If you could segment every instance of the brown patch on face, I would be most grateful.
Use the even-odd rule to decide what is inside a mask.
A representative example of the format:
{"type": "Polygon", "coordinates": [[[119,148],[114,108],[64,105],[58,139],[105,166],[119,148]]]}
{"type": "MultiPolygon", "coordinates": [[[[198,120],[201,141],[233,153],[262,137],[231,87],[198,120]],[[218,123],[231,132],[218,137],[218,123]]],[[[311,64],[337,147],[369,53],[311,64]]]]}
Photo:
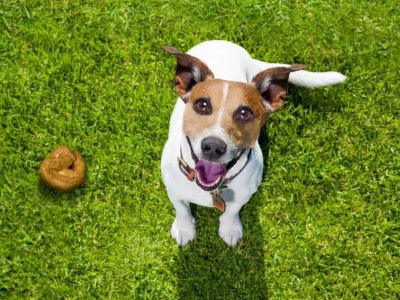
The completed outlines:
{"type": "Polygon", "coordinates": [[[261,96],[255,88],[250,84],[241,83],[237,82],[229,83],[228,96],[227,94],[228,99],[226,103],[223,118],[221,125],[227,132],[229,136],[231,136],[237,146],[248,148],[252,147],[258,139],[261,127],[265,124],[267,117],[265,106],[263,105],[261,96]],[[248,107],[252,110],[254,117],[250,122],[242,123],[235,120],[235,114],[240,107],[248,107]]]}
{"type": "Polygon", "coordinates": [[[255,87],[251,84],[215,79],[209,79],[194,86],[192,90],[185,109],[183,125],[184,134],[192,138],[194,138],[201,134],[205,129],[213,127],[217,125],[224,129],[238,148],[249,148],[253,146],[258,138],[261,127],[265,124],[267,117],[266,110],[259,93],[255,87]],[[208,115],[201,115],[196,112],[193,107],[194,103],[201,98],[208,99],[212,107],[212,112],[208,115]],[[252,110],[254,117],[250,122],[244,123],[238,122],[235,118],[235,113],[241,107],[248,107],[252,110]]]}
{"type": "Polygon", "coordinates": [[[210,79],[200,83],[194,86],[191,92],[187,103],[186,104],[183,123],[183,128],[184,134],[190,137],[197,137],[204,130],[212,127],[216,124],[218,112],[220,108],[222,98],[223,94],[222,85],[223,81],[221,80],[210,79]],[[196,112],[193,107],[194,103],[201,98],[208,99],[212,107],[212,111],[210,115],[201,115],[196,112]]]}

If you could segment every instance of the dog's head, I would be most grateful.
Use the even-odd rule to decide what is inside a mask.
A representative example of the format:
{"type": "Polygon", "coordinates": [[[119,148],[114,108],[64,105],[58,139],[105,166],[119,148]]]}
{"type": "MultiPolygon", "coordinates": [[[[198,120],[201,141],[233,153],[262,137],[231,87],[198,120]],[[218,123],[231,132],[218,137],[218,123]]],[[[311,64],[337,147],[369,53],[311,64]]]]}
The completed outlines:
{"type": "Polygon", "coordinates": [[[290,72],[304,69],[304,66],[299,65],[288,67],[278,67],[265,70],[257,74],[250,83],[245,83],[215,79],[213,74],[206,64],[197,58],[185,53],[178,52],[174,47],[162,47],[169,53],[175,56],[177,61],[175,88],[180,97],[186,104],[183,122],[183,132],[191,141],[195,155],[200,159],[195,168],[200,174],[200,182],[203,186],[208,187],[215,185],[219,178],[225,175],[227,165],[247,150],[254,146],[259,136],[261,127],[265,124],[268,116],[282,107],[287,94],[287,85],[290,72]]]}

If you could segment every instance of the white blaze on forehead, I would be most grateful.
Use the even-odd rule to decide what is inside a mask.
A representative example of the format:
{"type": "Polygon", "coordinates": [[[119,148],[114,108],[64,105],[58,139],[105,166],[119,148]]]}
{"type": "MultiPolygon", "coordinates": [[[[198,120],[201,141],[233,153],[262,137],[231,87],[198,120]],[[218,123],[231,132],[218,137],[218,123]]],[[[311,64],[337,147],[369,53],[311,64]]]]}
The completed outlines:
{"type": "Polygon", "coordinates": [[[222,88],[223,89],[222,94],[222,98],[220,108],[218,112],[216,124],[218,126],[220,126],[222,119],[223,114],[225,109],[227,98],[229,86],[229,84],[228,82],[224,82],[222,88]]]}

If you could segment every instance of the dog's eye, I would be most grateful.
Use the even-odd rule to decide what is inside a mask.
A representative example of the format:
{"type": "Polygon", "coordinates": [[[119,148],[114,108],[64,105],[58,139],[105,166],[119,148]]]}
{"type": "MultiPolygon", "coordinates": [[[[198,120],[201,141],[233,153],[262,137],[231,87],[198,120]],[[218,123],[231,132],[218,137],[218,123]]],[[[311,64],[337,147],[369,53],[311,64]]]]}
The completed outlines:
{"type": "Polygon", "coordinates": [[[204,98],[198,98],[194,103],[193,107],[195,111],[199,114],[204,115],[208,115],[212,113],[212,108],[210,103],[208,99],[204,98]]]}
{"type": "Polygon", "coordinates": [[[246,123],[252,121],[254,117],[254,114],[252,110],[248,107],[239,107],[236,111],[234,115],[234,119],[238,122],[241,123],[246,123]]]}

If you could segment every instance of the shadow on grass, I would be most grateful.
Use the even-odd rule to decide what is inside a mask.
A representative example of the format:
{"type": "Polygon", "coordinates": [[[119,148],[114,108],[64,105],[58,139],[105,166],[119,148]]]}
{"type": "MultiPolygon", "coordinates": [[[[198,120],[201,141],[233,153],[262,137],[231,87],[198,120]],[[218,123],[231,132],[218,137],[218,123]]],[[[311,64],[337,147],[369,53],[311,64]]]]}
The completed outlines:
{"type": "MultiPolygon", "coordinates": [[[[264,239],[261,226],[258,217],[258,209],[262,204],[262,199],[256,193],[241,211],[241,218],[244,228],[244,236],[242,241],[234,248],[227,246],[218,235],[219,218],[220,213],[213,209],[197,206],[192,206],[192,212],[196,219],[197,238],[186,247],[181,248],[176,260],[179,299],[267,299],[267,287],[265,278],[264,249],[264,239]]],[[[268,154],[268,136],[263,132],[260,138],[260,142],[265,158],[268,154]]]]}
{"type": "Polygon", "coordinates": [[[290,85],[289,90],[289,99],[287,104],[291,103],[295,108],[300,107],[306,110],[312,109],[314,111],[325,114],[335,112],[341,112],[345,106],[344,102],[338,95],[338,89],[341,88],[341,85],[337,86],[321,88],[311,89],[290,85]]]}
{"type": "Polygon", "coordinates": [[[209,208],[199,207],[195,209],[197,236],[194,242],[181,249],[176,259],[179,299],[266,299],[267,289],[265,278],[264,253],[264,244],[262,232],[258,219],[257,208],[262,200],[255,197],[242,210],[241,217],[244,228],[244,238],[236,247],[232,248],[226,245],[218,236],[218,221],[219,213],[209,208]]]}

